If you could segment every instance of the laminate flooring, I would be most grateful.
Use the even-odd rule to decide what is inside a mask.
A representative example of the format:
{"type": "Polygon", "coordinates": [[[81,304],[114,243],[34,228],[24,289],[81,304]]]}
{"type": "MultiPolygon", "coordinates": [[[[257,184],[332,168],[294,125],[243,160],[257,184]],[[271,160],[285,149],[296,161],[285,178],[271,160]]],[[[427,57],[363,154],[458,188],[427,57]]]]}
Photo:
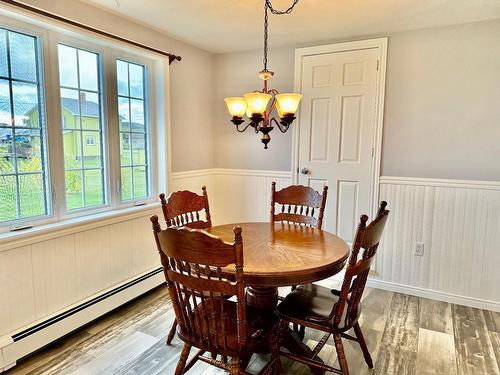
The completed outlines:
{"type": "MultiPolygon", "coordinates": [[[[455,375],[500,375],[500,313],[462,306],[376,289],[367,288],[363,301],[363,310],[360,323],[376,367],[372,370],[368,370],[357,343],[344,340],[346,354],[351,374],[404,375],[446,374],[455,375]]],[[[37,374],[42,375],[76,375],[140,375],[173,374],[182,346],[180,339],[176,337],[170,347],[165,344],[165,339],[174,318],[174,314],[165,285],[161,286],[26,358],[4,374],[9,375],[37,374]]],[[[310,374],[307,367],[282,358],[286,375],[310,374]]],[[[225,373],[199,361],[188,374],[212,375],[225,373]]],[[[337,361],[333,342],[329,341],[320,354],[324,361],[333,364],[337,361]]],[[[254,355],[247,371],[255,374],[267,361],[267,357],[254,355]]],[[[305,341],[312,347],[322,335],[307,329],[305,341]]],[[[288,288],[279,292],[286,295],[288,288]]],[[[331,282],[327,282],[327,286],[336,286],[331,282]]]]}

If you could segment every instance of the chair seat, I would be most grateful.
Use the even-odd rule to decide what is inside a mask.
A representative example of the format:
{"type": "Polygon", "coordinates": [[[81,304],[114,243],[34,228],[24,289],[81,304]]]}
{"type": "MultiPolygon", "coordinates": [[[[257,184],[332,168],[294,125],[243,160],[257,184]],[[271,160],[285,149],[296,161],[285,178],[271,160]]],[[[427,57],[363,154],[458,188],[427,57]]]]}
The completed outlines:
{"type": "MultiPolygon", "coordinates": [[[[331,289],[314,284],[308,284],[299,286],[285,297],[283,301],[277,307],[279,314],[287,319],[295,320],[317,324],[321,324],[332,323],[331,315],[334,304],[338,302],[339,296],[332,293],[331,289]]],[[[338,330],[344,330],[344,328],[349,328],[352,322],[347,323],[345,318],[347,309],[345,308],[338,330]]]]}
{"type": "MultiPolygon", "coordinates": [[[[225,299],[205,299],[205,307],[200,303],[194,313],[194,321],[195,329],[202,332],[205,343],[198,343],[192,340],[188,332],[183,332],[182,327],[179,333],[182,338],[190,342],[195,346],[201,346],[209,352],[216,342],[219,347],[227,346],[228,354],[241,352],[238,342],[237,327],[237,304],[233,301],[225,299]],[[204,309],[207,310],[209,316],[217,316],[217,320],[209,319],[210,332],[204,329],[202,330],[199,323],[205,316],[204,309]],[[222,325],[225,326],[225,336],[220,334],[222,325]],[[214,325],[217,324],[217,329],[214,325]]],[[[248,305],[246,309],[247,319],[247,341],[243,350],[247,352],[252,352],[257,351],[260,346],[268,341],[268,335],[271,333],[278,322],[278,316],[264,317],[248,305]]],[[[206,323],[201,325],[205,327],[206,323]]]]}

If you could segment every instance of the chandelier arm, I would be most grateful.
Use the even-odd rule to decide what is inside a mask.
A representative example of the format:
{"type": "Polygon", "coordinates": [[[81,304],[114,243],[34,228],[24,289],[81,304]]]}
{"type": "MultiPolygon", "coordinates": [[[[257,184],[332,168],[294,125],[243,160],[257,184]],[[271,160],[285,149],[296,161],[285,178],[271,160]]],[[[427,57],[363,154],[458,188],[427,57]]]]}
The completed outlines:
{"type": "Polygon", "coordinates": [[[282,133],[286,133],[288,130],[290,126],[291,125],[283,125],[278,121],[274,118],[273,119],[278,128],[282,133]]]}
{"type": "Polygon", "coordinates": [[[272,96],[271,102],[265,114],[265,116],[266,118],[270,117],[272,112],[276,105],[276,99],[274,95],[272,96]]]}
{"type": "Polygon", "coordinates": [[[241,133],[245,132],[247,128],[252,124],[250,123],[249,123],[241,130],[239,129],[239,125],[236,125],[236,130],[241,133]]]}

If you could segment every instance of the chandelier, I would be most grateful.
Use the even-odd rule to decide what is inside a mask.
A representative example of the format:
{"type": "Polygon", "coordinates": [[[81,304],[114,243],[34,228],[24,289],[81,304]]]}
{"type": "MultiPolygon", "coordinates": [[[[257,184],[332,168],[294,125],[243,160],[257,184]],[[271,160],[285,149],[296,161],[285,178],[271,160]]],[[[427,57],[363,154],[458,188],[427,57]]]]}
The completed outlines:
{"type": "Polygon", "coordinates": [[[268,12],[279,15],[291,13],[294,7],[300,0],[293,0],[293,4],[287,9],[283,11],[277,10],[272,7],[271,0],[264,0],[264,39],[263,70],[258,73],[258,77],[263,80],[264,86],[262,91],[257,90],[246,94],[242,97],[230,97],[224,99],[228,110],[232,117],[231,122],[235,125],[237,132],[243,132],[250,127],[254,129],[255,133],[262,133],[261,141],[266,150],[271,139],[269,133],[273,130],[275,125],[283,134],[287,131],[292,123],[295,119],[295,115],[302,96],[301,94],[293,93],[284,93],[280,94],[276,89],[268,89],[268,81],[273,77],[274,72],[268,70],[268,12]],[[248,116],[248,123],[241,128],[239,127],[245,122],[244,115],[248,116]],[[279,120],[272,116],[273,110],[276,110],[279,120]]]}

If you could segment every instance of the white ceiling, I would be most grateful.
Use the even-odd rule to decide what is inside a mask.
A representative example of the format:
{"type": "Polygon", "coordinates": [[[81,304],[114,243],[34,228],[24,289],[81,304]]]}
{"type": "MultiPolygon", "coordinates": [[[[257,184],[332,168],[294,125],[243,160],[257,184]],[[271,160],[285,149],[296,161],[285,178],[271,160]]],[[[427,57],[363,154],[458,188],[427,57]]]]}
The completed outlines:
{"type": "MultiPolygon", "coordinates": [[[[270,46],[305,44],[311,42],[432,27],[480,21],[500,18],[500,0],[300,0],[292,14],[280,16],[270,15],[270,46]]],[[[134,19],[204,49],[218,53],[258,48],[262,46],[263,0],[86,0],[86,1],[134,19]]],[[[293,0],[272,0],[274,8],[283,9],[290,5],[293,0]]]]}

